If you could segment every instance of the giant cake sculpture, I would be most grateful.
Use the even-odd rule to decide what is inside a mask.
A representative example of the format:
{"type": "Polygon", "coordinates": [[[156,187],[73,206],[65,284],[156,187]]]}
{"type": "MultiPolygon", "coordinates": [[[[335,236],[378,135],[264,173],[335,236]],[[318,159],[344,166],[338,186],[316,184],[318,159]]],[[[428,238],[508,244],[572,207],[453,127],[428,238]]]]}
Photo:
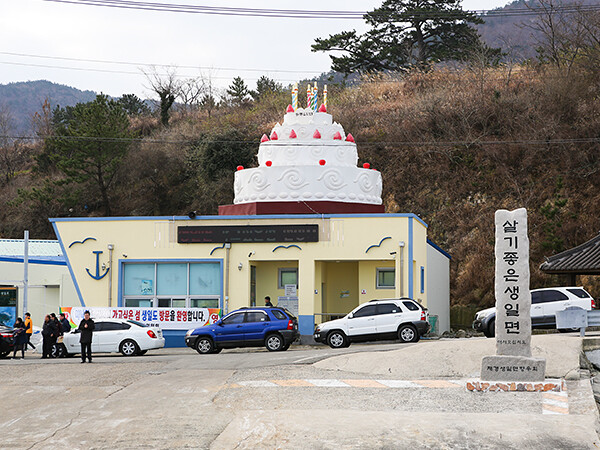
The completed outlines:
{"type": "Polygon", "coordinates": [[[332,121],[332,117],[327,111],[327,86],[323,92],[323,102],[318,109],[318,92],[316,85],[307,89],[307,108],[299,108],[298,103],[298,88],[294,86],[291,105],[289,105],[282,124],[277,123],[269,136],[263,135],[258,152],[259,167],[245,169],[240,166],[235,174],[234,189],[235,193],[234,204],[220,207],[219,214],[240,214],[349,213],[365,213],[384,212],[381,198],[382,186],[381,174],[365,163],[362,168],[357,167],[358,157],[356,144],[351,134],[346,135],[341,125],[332,121]]]}

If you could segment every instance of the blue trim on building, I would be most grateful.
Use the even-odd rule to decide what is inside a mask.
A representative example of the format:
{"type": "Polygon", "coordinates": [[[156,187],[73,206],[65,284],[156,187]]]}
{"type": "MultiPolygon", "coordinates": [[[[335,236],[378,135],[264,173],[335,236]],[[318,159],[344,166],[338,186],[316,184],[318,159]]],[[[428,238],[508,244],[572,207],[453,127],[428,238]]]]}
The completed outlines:
{"type": "Polygon", "coordinates": [[[426,267],[422,266],[420,268],[420,293],[422,293],[422,295],[425,291],[425,268],[426,267]]]}
{"type": "Polygon", "coordinates": [[[409,298],[413,298],[414,289],[413,282],[414,273],[413,266],[413,259],[414,241],[413,243],[414,238],[413,233],[413,221],[411,216],[408,223],[408,285],[408,294],[409,298]]]}
{"type": "Polygon", "coordinates": [[[427,243],[435,249],[437,250],[449,259],[452,259],[452,256],[441,248],[428,238],[427,241],[427,243]]]}
{"type": "Polygon", "coordinates": [[[165,348],[186,347],[185,339],[185,335],[188,330],[162,330],[163,337],[165,338],[165,348]]]}
{"type": "Polygon", "coordinates": [[[299,315],[298,320],[299,326],[299,333],[302,335],[313,335],[315,327],[314,315],[299,315]]]}
{"type": "Polygon", "coordinates": [[[89,217],[49,218],[50,223],[63,222],[100,221],[119,221],[152,220],[188,221],[207,220],[241,220],[264,219],[302,219],[343,218],[373,218],[402,217],[413,218],[419,221],[424,227],[429,227],[420,217],[412,213],[381,213],[375,214],[365,213],[363,214],[305,214],[259,215],[229,216],[225,215],[221,216],[216,215],[206,216],[198,216],[191,220],[188,216],[132,216],[126,217],[89,217]]]}
{"type": "Polygon", "coordinates": [[[221,281],[220,296],[220,304],[221,314],[223,314],[224,306],[224,260],[221,258],[207,259],[209,258],[191,259],[184,259],[180,258],[172,259],[167,259],[164,258],[160,259],[118,259],[118,299],[117,301],[118,307],[123,307],[123,268],[126,263],[197,263],[201,262],[214,263],[219,263],[220,267],[220,277],[221,281]]]}
{"type": "Polygon", "coordinates": [[[82,307],[86,306],[83,299],[80,288],[79,286],[69,259],[61,236],[56,225],[56,223],[52,223],[53,228],[56,235],[63,254],[66,260],[67,266],[73,282],[82,307]]]}
{"type": "MultiPolygon", "coordinates": [[[[67,266],[67,263],[64,257],[48,257],[48,259],[43,257],[29,258],[28,261],[29,264],[50,265],[63,266],[67,266]]],[[[0,256],[0,262],[7,262],[24,263],[24,257],[4,256],[0,256]]]]}

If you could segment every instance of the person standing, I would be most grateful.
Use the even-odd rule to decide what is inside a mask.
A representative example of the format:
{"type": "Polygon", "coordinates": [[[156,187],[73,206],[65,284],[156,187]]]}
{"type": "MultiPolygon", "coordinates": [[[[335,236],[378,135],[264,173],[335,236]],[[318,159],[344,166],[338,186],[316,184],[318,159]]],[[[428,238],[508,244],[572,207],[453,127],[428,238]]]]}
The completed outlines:
{"type": "Polygon", "coordinates": [[[33,331],[33,326],[30,313],[28,312],[26,313],[25,314],[25,320],[24,320],[27,343],[25,345],[25,350],[27,350],[27,347],[30,346],[35,350],[37,348],[30,342],[33,331]]]}
{"type": "Polygon", "coordinates": [[[85,310],[84,315],[84,319],[80,323],[78,328],[81,334],[80,338],[81,350],[81,356],[82,360],[81,363],[85,363],[85,359],[87,358],[89,363],[93,362],[92,361],[92,355],[91,348],[93,331],[95,327],[94,321],[90,317],[90,312],[85,310]]]}
{"type": "Polygon", "coordinates": [[[268,307],[273,307],[273,304],[271,303],[270,296],[266,296],[265,299],[265,306],[268,307]]]}
{"type": "Polygon", "coordinates": [[[16,354],[18,350],[21,350],[21,358],[25,359],[24,358],[25,347],[27,343],[27,339],[25,329],[25,324],[22,319],[18,317],[13,327],[14,329],[14,336],[15,340],[14,345],[13,359],[17,359],[16,354]]]}
{"type": "Polygon", "coordinates": [[[61,328],[62,334],[65,334],[71,331],[71,326],[69,320],[67,320],[65,315],[66,314],[62,313],[58,316],[60,317],[61,328]]]}
{"type": "Polygon", "coordinates": [[[50,358],[52,349],[53,341],[55,338],[57,332],[54,323],[51,319],[50,315],[46,315],[44,321],[42,330],[43,344],[43,352],[42,359],[50,358]]]}

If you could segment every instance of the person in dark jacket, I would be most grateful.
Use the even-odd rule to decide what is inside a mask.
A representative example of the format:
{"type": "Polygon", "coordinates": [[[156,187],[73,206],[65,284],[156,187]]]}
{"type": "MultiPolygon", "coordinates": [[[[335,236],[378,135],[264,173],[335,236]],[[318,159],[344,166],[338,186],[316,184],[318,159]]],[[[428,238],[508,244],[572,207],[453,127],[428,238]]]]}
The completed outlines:
{"type": "Polygon", "coordinates": [[[94,321],[90,317],[90,312],[85,310],[84,315],[84,319],[80,323],[78,329],[81,334],[80,338],[81,350],[81,356],[82,360],[81,363],[85,363],[86,355],[89,363],[93,362],[92,361],[92,354],[91,349],[93,330],[94,332],[95,326],[94,321]]]}
{"type": "Polygon", "coordinates": [[[271,300],[269,296],[265,296],[265,306],[268,307],[273,307],[273,303],[272,305],[271,300]]]}
{"type": "Polygon", "coordinates": [[[71,331],[71,326],[69,320],[67,320],[65,315],[66,314],[62,313],[59,315],[60,319],[61,327],[62,335],[71,331]]]}
{"type": "Polygon", "coordinates": [[[13,327],[14,329],[14,335],[15,339],[14,346],[13,359],[17,359],[16,354],[18,350],[21,350],[21,358],[25,358],[25,347],[27,344],[27,338],[25,324],[22,319],[18,317],[13,327]]]}
{"type": "Polygon", "coordinates": [[[54,323],[51,319],[50,315],[46,315],[44,321],[42,330],[43,344],[43,352],[42,359],[49,358],[51,357],[51,352],[53,343],[53,339],[57,339],[56,338],[57,331],[54,323]]]}

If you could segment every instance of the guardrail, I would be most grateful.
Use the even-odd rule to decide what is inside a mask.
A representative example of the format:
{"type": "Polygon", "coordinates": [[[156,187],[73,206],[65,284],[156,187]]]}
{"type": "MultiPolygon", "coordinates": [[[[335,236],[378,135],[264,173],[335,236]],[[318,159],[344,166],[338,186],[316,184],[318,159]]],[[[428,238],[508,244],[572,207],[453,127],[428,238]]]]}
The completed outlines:
{"type": "Polygon", "coordinates": [[[576,307],[569,307],[564,310],[556,312],[556,329],[579,329],[581,338],[585,336],[585,329],[588,327],[596,327],[600,326],[600,310],[587,310],[576,307]]]}

